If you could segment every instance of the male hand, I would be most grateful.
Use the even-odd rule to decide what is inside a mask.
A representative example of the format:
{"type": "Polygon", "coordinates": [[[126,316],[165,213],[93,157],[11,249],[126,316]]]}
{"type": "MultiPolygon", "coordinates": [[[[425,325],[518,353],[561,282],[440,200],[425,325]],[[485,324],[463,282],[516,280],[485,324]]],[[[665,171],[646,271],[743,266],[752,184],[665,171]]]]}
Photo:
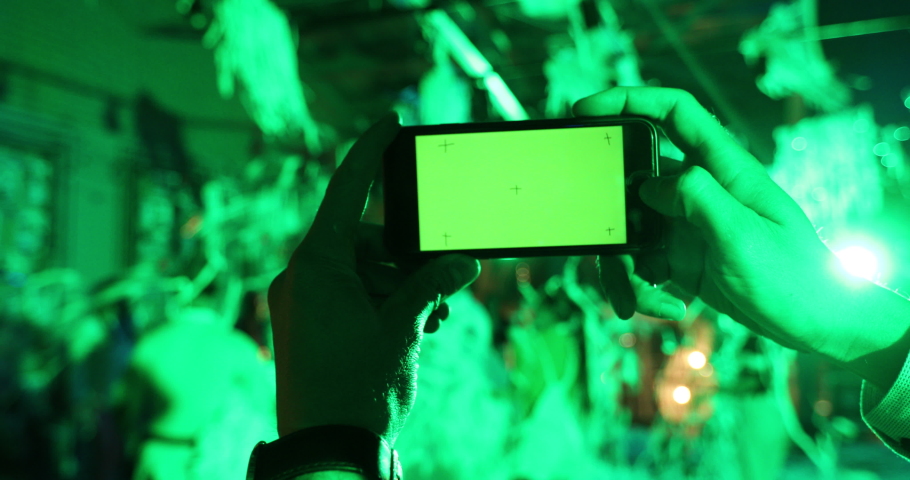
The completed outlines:
{"type": "Polygon", "coordinates": [[[310,426],[341,424],[357,426],[371,430],[393,444],[415,400],[419,350],[423,332],[438,329],[438,320],[448,314],[443,301],[476,279],[480,271],[479,261],[463,255],[448,255],[431,262],[408,276],[391,265],[392,259],[382,244],[382,227],[359,222],[373,181],[379,170],[383,153],[400,129],[397,115],[389,115],[371,127],[355,144],[331,180],[312,227],[289,261],[288,267],[272,282],[268,297],[272,316],[277,376],[278,428],[282,436],[310,426]]]}
{"type": "MultiPolygon", "coordinates": [[[[756,331],[792,348],[818,351],[827,345],[843,310],[836,282],[844,278],[835,274],[836,259],[818,237],[810,221],[794,201],[772,181],[761,164],[735,142],[721,126],[689,93],[680,90],[657,88],[616,88],[582,99],[573,106],[577,116],[616,115],[637,115],[652,118],[686,155],[681,174],[650,179],[639,189],[642,201],[667,217],[665,249],[636,256],[598,258],[602,284],[619,317],[629,319],[636,310],[648,315],[679,320],[685,315],[685,303],[652,284],[670,283],[756,331]]],[[[839,329],[844,333],[855,332],[855,327],[839,329]]]]}

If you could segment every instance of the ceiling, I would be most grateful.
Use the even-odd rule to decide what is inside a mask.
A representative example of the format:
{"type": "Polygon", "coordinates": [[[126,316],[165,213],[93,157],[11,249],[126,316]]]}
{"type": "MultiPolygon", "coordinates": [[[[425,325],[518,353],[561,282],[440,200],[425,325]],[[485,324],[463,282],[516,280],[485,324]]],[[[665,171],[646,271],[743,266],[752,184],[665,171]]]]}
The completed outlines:
{"type": "MultiPolygon", "coordinates": [[[[300,74],[310,91],[308,101],[316,119],[332,126],[344,137],[356,136],[368,120],[384,113],[403,89],[415,85],[431,65],[430,53],[413,11],[401,10],[382,0],[275,0],[297,28],[300,38],[300,74]]],[[[738,118],[753,151],[766,162],[773,150],[770,131],[790,116],[783,104],[763,96],[754,85],[759,70],[747,66],[736,48],[744,32],[762,22],[773,3],[767,0],[616,0],[611,2],[624,28],[633,33],[644,79],[690,91],[724,120],[729,121],[714,103],[727,103],[738,118]],[[657,17],[664,19],[715,85],[710,92],[692,73],[657,24],[657,17]],[[652,15],[646,5],[650,2],[656,6],[652,15]]],[[[532,116],[540,116],[539,107],[545,96],[546,82],[543,71],[549,37],[567,34],[566,22],[531,19],[522,14],[518,0],[468,1],[436,0],[428,8],[445,8],[493,65],[532,116]],[[508,48],[492,40],[495,32],[508,39],[508,48]]],[[[856,93],[859,101],[872,102],[883,124],[909,120],[899,97],[900,90],[910,85],[910,32],[903,31],[824,41],[825,52],[845,78],[871,77],[873,89],[856,93]]],[[[192,26],[187,15],[179,15],[172,0],[98,0],[117,10],[129,23],[149,35],[200,42],[203,30],[192,26]]],[[[819,0],[819,21],[821,25],[910,14],[910,2],[830,0],[819,0]]],[[[194,9],[205,19],[205,4],[196,1],[194,9]]]]}

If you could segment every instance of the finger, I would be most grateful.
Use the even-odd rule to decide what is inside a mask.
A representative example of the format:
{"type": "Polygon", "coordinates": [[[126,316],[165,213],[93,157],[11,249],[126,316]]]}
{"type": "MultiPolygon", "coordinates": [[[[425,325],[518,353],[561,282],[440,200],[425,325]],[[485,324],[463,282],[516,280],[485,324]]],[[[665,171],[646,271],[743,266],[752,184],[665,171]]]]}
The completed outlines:
{"type": "Polygon", "coordinates": [[[415,273],[430,262],[426,260],[416,260],[408,258],[395,258],[393,263],[405,273],[405,274],[410,275],[415,273]]]}
{"type": "Polygon", "coordinates": [[[757,220],[756,213],[742,205],[725,189],[720,185],[708,171],[698,166],[693,166],[680,175],[648,179],[640,189],[640,196],[647,205],[664,215],[674,217],[683,217],[702,231],[708,243],[723,250],[726,243],[731,242],[730,230],[741,230],[744,226],[757,220]]]}
{"type": "Polygon", "coordinates": [[[670,279],[670,267],[667,252],[663,249],[646,251],[635,256],[635,275],[650,284],[662,284],[670,279]]]}
{"type": "Polygon", "coordinates": [[[444,321],[449,317],[450,313],[450,308],[448,303],[443,302],[440,306],[435,312],[440,320],[444,321]]]}
{"type": "Polygon", "coordinates": [[[580,100],[573,106],[573,112],[580,116],[605,115],[639,115],[651,118],[659,122],[674,143],[698,164],[707,170],[738,200],[762,215],[780,223],[795,213],[796,204],[771,180],[763,166],[734,140],[710,113],[702,107],[692,95],[682,90],[650,87],[617,87],[580,100]]]}
{"type": "Polygon", "coordinates": [[[434,333],[439,330],[441,326],[441,322],[447,318],[449,314],[449,308],[447,303],[442,303],[439,308],[433,311],[429,316],[424,327],[424,333],[434,333]]]}
{"type": "MultiPolygon", "coordinates": [[[[683,90],[678,89],[647,87],[616,87],[579,100],[573,107],[573,113],[578,116],[637,115],[648,117],[660,123],[672,141],[676,144],[688,155],[696,153],[702,156],[712,155],[716,149],[742,149],[739,145],[729,136],[713,115],[703,108],[691,94],[683,90]]],[[[757,160],[742,158],[740,163],[758,164],[757,160]]]]}
{"type": "Polygon", "coordinates": [[[441,322],[439,318],[435,316],[435,312],[430,315],[424,325],[423,332],[431,334],[437,332],[441,327],[441,322]]]}
{"type": "Polygon", "coordinates": [[[360,222],[358,226],[355,246],[356,254],[358,261],[362,260],[385,263],[393,263],[394,259],[385,246],[383,238],[384,227],[382,225],[360,222]]]}
{"type": "Polygon", "coordinates": [[[280,295],[286,274],[286,270],[282,270],[272,281],[269,286],[267,294],[267,302],[271,311],[273,311],[277,305],[278,296],[280,295]]]}
{"type": "Polygon", "coordinates": [[[353,266],[355,255],[353,246],[356,240],[356,233],[367,199],[371,185],[379,170],[383,153],[398,133],[400,126],[397,114],[390,113],[372,126],[358,139],[330,180],[324,197],[304,244],[326,256],[353,266]]]}
{"type": "MultiPolygon", "coordinates": [[[[452,254],[435,259],[410,276],[401,287],[383,306],[380,312],[383,317],[399,323],[403,318],[408,322],[418,321],[416,332],[422,330],[427,319],[433,311],[439,308],[444,300],[474,281],[480,275],[480,264],[476,259],[460,254],[452,254]]],[[[401,328],[414,328],[414,325],[400,324],[401,328]]]]}
{"type": "Polygon", "coordinates": [[[682,169],[683,171],[684,162],[674,159],[662,156],[659,159],[659,171],[661,175],[671,175],[681,173],[682,169]]]}
{"type": "Polygon", "coordinates": [[[374,262],[358,261],[356,267],[356,273],[360,278],[367,293],[373,297],[386,297],[390,296],[399,289],[402,284],[406,281],[407,276],[399,269],[395,267],[374,262]]]}
{"type": "Polygon", "coordinates": [[[280,365],[284,360],[284,352],[287,351],[287,345],[289,322],[287,321],[286,302],[282,301],[282,297],[287,293],[284,291],[286,284],[285,280],[287,270],[283,270],[272,282],[268,288],[267,299],[273,332],[273,339],[276,356],[276,360],[280,365]]]}
{"type": "Polygon", "coordinates": [[[683,301],[664,291],[659,287],[655,287],[650,283],[636,275],[631,280],[637,301],[637,311],[642,314],[658,318],[675,321],[680,321],[684,319],[686,315],[686,306],[683,301]]]}
{"type": "Polygon", "coordinates": [[[630,256],[598,256],[597,261],[598,274],[605,296],[610,303],[619,318],[626,320],[632,317],[636,310],[636,297],[630,281],[629,272],[632,268],[632,261],[630,256]]]}

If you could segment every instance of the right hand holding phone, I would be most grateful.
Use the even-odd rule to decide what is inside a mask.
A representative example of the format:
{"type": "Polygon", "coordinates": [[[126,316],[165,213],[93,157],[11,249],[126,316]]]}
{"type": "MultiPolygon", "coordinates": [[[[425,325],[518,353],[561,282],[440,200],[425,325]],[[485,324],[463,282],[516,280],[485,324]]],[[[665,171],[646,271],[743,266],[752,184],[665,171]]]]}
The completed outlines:
{"type": "Polygon", "coordinates": [[[639,190],[644,202],[667,217],[663,250],[632,256],[598,258],[602,285],[617,314],[626,320],[636,312],[680,321],[685,314],[685,303],[655,285],[669,282],[761,334],[793,348],[818,351],[828,339],[832,326],[821,310],[830,309],[836,318],[837,300],[828,301],[837,290],[832,269],[837,260],[818,237],[812,224],[792,198],[774,183],[760,163],[734,141],[713,116],[702,107],[692,95],[682,90],[644,87],[619,87],[579,100],[573,109],[576,116],[639,115],[653,119],[686,155],[681,174],[649,179],[639,190]]]}

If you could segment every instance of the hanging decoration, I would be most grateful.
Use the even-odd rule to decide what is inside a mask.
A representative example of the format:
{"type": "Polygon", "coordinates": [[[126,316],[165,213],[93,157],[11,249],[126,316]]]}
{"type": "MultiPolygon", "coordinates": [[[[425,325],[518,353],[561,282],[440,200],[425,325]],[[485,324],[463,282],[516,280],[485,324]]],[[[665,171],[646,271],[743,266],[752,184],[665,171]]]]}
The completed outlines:
{"type": "Polygon", "coordinates": [[[882,141],[873,148],[873,153],[880,157],[880,162],[886,169],[885,189],[901,195],[905,198],[910,199],[910,161],[904,147],[910,138],[910,127],[906,126],[889,125],[882,128],[882,141]]]}
{"type": "Polygon", "coordinates": [[[519,0],[519,5],[522,13],[528,17],[533,19],[552,20],[558,20],[565,19],[571,11],[576,10],[582,0],[519,0]]]}
{"type": "Polygon", "coordinates": [[[438,334],[426,335],[422,339],[417,401],[395,446],[401,456],[405,477],[414,480],[459,479],[481,478],[492,480],[506,480],[515,478],[504,459],[514,413],[513,405],[502,380],[505,373],[493,344],[493,321],[485,307],[466,289],[449,298],[450,315],[438,334]]]}
{"type": "Polygon", "coordinates": [[[620,404],[623,387],[638,382],[637,364],[634,352],[625,351],[611,334],[612,327],[629,328],[623,325],[603,325],[599,295],[593,294],[576,280],[580,257],[571,257],[565,263],[562,275],[554,275],[538,290],[526,284],[519,284],[526,302],[508,332],[511,363],[509,373],[515,392],[518,423],[515,428],[516,440],[509,453],[513,477],[535,480],[553,480],[566,478],[566,465],[571,465],[571,476],[579,478],[630,478],[625,452],[621,445],[626,439],[631,420],[628,409],[620,404]],[[540,456],[540,451],[549,451],[548,455],[540,456]]]}
{"type": "Polygon", "coordinates": [[[740,43],[739,49],[748,64],[753,65],[765,58],[766,72],[757,79],[757,86],[765,94],[774,99],[779,99],[798,94],[811,106],[824,112],[834,112],[846,107],[852,98],[847,86],[837,79],[833,67],[825,59],[820,43],[808,33],[817,27],[814,1],[798,0],[788,4],[780,3],[773,5],[767,19],[758,27],[746,32],[740,43]]]}
{"type": "Polygon", "coordinates": [[[52,190],[53,168],[51,163],[37,155],[0,147],[0,271],[5,272],[5,281],[18,286],[24,281],[27,275],[41,269],[47,261],[49,239],[52,223],[52,190]]]}
{"type": "Polygon", "coordinates": [[[399,9],[404,10],[414,10],[423,9],[427,8],[430,4],[430,0],[390,0],[390,4],[399,9]]]}
{"type": "Polygon", "coordinates": [[[769,172],[774,180],[803,208],[809,218],[818,226],[840,223],[850,218],[863,218],[877,213],[883,205],[883,183],[880,162],[874,152],[879,136],[879,129],[875,124],[872,108],[866,105],[844,110],[840,112],[803,119],[795,125],[780,126],[773,132],[776,145],[775,161],[769,172]]]}
{"type": "Polygon", "coordinates": [[[205,46],[214,50],[219,90],[224,97],[229,98],[237,94],[254,121],[267,137],[282,137],[303,135],[308,150],[315,155],[322,151],[318,126],[308,110],[303,85],[298,75],[298,60],[296,50],[296,36],[283,12],[268,0],[218,0],[213,4],[214,18],[203,40],[205,46]]]}
{"type": "Polygon", "coordinates": [[[580,7],[568,9],[570,42],[566,42],[565,36],[556,36],[550,39],[550,58],[544,63],[544,73],[548,81],[545,113],[548,118],[564,117],[577,100],[614,86],[639,86],[644,84],[639,72],[638,57],[630,34],[622,29],[614,11],[608,1],[598,1],[599,22],[595,27],[587,28],[580,7]]]}
{"type": "MultiPolygon", "coordinates": [[[[587,397],[583,403],[587,405],[583,421],[585,438],[591,452],[599,452],[599,468],[611,467],[624,470],[630,467],[627,441],[632,425],[632,411],[622,400],[625,393],[637,394],[642,391],[641,363],[638,353],[634,347],[637,341],[636,330],[641,327],[634,322],[606,321],[604,306],[600,294],[592,285],[583,283],[578,279],[578,271],[582,257],[570,257],[565,263],[560,283],[566,297],[581,310],[581,336],[583,343],[583,378],[587,397]]],[[[609,478],[618,478],[616,472],[609,478]]]]}
{"type": "Polygon", "coordinates": [[[489,62],[445,11],[441,10],[433,10],[418,17],[426,36],[444,44],[445,48],[453,59],[468,77],[476,79],[488,92],[493,108],[504,120],[525,120],[529,118],[527,113],[515,96],[489,62]]]}
{"type": "Polygon", "coordinates": [[[272,279],[286,265],[290,244],[310,226],[328,183],[328,176],[316,162],[308,162],[303,166],[300,156],[271,154],[250,160],[242,177],[237,179],[228,177],[214,179],[206,183],[202,191],[205,210],[198,232],[203,241],[203,248],[208,268],[242,275],[248,288],[266,288],[272,279]]]}
{"type": "Polygon", "coordinates": [[[439,37],[438,31],[434,29],[424,29],[425,34],[432,47],[434,64],[433,68],[420,80],[419,89],[419,107],[421,124],[432,124],[465,123],[471,121],[471,86],[466,77],[455,68],[450,55],[448,43],[439,37]]]}

